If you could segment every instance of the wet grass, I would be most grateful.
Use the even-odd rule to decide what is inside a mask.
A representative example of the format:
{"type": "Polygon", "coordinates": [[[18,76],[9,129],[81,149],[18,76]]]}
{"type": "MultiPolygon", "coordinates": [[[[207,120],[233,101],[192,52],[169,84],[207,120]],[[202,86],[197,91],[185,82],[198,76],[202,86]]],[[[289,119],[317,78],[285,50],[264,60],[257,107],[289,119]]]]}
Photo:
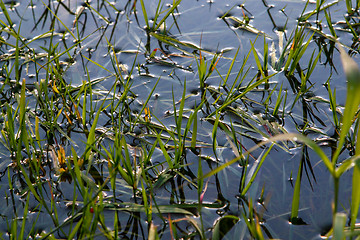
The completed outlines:
{"type": "MultiPolygon", "coordinates": [[[[313,216],[302,213],[302,195],[305,187],[313,189],[317,182],[317,165],[321,167],[333,183],[331,204],[332,228],[323,235],[336,239],[355,238],[360,234],[357,225],[360,196],[358,184],[360,176],[358,142],[359,131],[360,71],[354,59],[359,52],[359,4],[345,0],[345,21],[334,23],[332,9],[338,2],[317,1],[315,7],[306,2],[292,30],[287,24],[278,29],[276,42],[266,31],[258,29],[246,5],[234,6],[218,17],[232,32],[249,34],[248,50],[236,45],[232,50],[204,47],[205,33],[197,33],[198,44],[181,39],[181,1],[159,1],[154,5],[146,1],[129,1],[125,4],[105,1],[85,2],[77,7],[68,2],[31,3],[4,2],[0,0],[0,76],[1,170],[2,190],[0,195],[4,203],[0,210],[2,239],[224,239],[235,234],[246,239],[282,238],[285,234],[274,231],[279,228],[267,222],[266,213],[272,201],[266,180],[259,180],[268,161],[279,153],[297,157],[288,176],[293,188],[285,194],[292,197],[285,214],[291,227],[308,224],[307,220],[313,216]],[[332,80],[333,74],[346,78],[346,102],[342,107],[332,80]],[[325,96],[316,95],[316,72],[320,64],[330,69],[324,81],[325,96]],[[20,9],[33,13],[33,32],[41,33],[35,37],[23,36],[26,20],[20,9]],[[350,171],[352,182],[350,196],[342,196],[340,180],[347,178],[350,171]],[[118,36],[117,22],[127,25],[130,41],[118,36]],[[334,60],[335,56],[341,56],[344,75],[334,60]],[[342,32],[352,40],[344,42],[338,35],[342,32]],[[232,15],[236,8],[241,15],[232,15]],[[72,18],[63,18],[64,12],[72,18]]],[[[277,20],[271,16],[270,7],[265,4],[274,26],[277,20]]]]}

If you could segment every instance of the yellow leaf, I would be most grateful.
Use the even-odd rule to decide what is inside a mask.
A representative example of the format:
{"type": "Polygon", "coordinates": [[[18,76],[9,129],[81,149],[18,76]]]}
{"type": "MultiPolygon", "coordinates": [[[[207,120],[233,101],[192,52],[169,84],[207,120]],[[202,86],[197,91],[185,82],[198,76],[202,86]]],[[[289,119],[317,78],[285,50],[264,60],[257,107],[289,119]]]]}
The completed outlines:
{"type": "Polygon", "coordinates": [[[78,109],[77,105],[74,103],[75,112],[79,121],[82,121],[82,118],[78,109]]]}
{"type": "Polygon", "coordinates": [[[151,118],[150,110],[148,106],[144,109],[145,115],[145,120],[146,122],[150,122],[151,118]]]}
{"type": "Polygon", "coordinates": [[[65,116],[67,119],[70,125],[72,125],[72,121],[71,120],[65,110],[64,112],[65,116]]]}
{"type": "Polygon", "coordinates": [[[63,147],[61,146],[59,146],[59,150],[57,151],[58,153],[58,160],[60,167],[65,164],[65,151],[63,147]]]}
{"type": "Polygon", "coordinates": [[[60,93],[56,86],[55,81],[53,81],[53,85],[52,88],[54,92],[59,94],[60,93]]]}

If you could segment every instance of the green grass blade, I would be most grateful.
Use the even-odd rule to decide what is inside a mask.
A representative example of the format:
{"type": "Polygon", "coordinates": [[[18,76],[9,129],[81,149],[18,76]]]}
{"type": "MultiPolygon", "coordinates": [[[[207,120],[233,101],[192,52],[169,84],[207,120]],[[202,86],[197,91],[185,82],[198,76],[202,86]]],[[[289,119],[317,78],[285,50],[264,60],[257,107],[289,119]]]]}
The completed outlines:
{"type": "Polygon", "coordinates": [[[162,151],[166,161],[168,164],[170,169],[173,169],[174,167],[173,163],[170,156],[169,155],[166,149],[165,148],[163,143],[161,139],[160,140],[160,136],[161,135],[157,134],[157,140],[159,144],[161,151],[162,151]]]}
{"type": "MultiPolygon", "coordinates": [[[[165,23],[165,21],[172,12],[173,14],[173,12],[181,2],[183,0],[177,0],[177,1],[173,3],[171,8],[169,10],[168,9],[166,14],[157,25],[154,30],[156,31],[161,25],[164,21],[165,23]]],[[[142,3],[142,0],[141,1],[142,3]]]]}
{"type": "Polygon", "coordinates": [[[360,202],[360,189],[358,185],[360,181],[360,163],[356,163],[353,170],[352,184],[352,188],[351,205],[351,230],[353,231],[355,228],[355,226],[359,210],[360,202]]]}
{"type": "Polygon", "coordinates": [[[332,112],[334,124],[336,129],[339,129],[340,126],[339,125],[338,115],[336,110],[337,106],[336,101],[336,88],[332,94],[331,86],[329,81],[327,82],[329,98],[331,112],[332,112]]]}
{"type": "Polygon", "coordinates": [[[146,25],[147,29],[150,29],[149,22],[146,10],[145,5],[143,0],[140,0],[141,5],[142,9],[142,11],[146,25]]]}
{"type": "MultiPolygon", "coordinates": [[[[174,204],[172,205],[158,205],[158,207],[153,209],[153,213],[157,214],[160,213],[167,214],[165,213],[176,214],[182,214],[192,216],[194,216],[194,214],[187,210],[185,209],[188,208],[193,208],[197,206],[191,205],[187,206],[187,204],[174,204]]],[[[133,203],[127,202],[125,206],[125,204],[119,204],[115,203],[105,204],[105,209],[112,210],[131,212],[140,212],[145,213],[146,211],[144,205],[133,203]]]]}
{"type": "MultiPolygon", "coordinates": [[[[294,133],[288,133],[284,134],[280,134],[270,138],[268,140],[258,144],[250,149],[244,154],[249,154],[255,150],[269,143],[280,141],[288,141],[301,142],[305,144],[316,152],[316,153],[321,159],[324,164],[332,175],[335,176],[335,174],[334,167],[329,159],[322,149],[313,141],[307,137],[303,135],[294,133]]],[[[203,178],[207,178],[219,172],[229,166],[235,163],[243,158],[243,156],[239,156],[225,163],[211,171],[203,176],[203,178]]]]}
{"type": "Polygon", "coordinates": [[[212,134],[212,144],[213,152],[215,156],[216,159],[218,159],[216,151],[217,145],[217,139],[216,141],[217,133],[218,125],[220,117],[220,114],[218,113],[217,112],[216,117],[213,127],[212,134]]]}
{"type": "Polygon", "coordinates": [[[75,236],[78,232],[83,223],[83,218],[80,219],[80,220],[75,226],[72,230],[69,236],[68,235],[68,239],[75,239],[75,236]]]}
{"type": "Polygon", "coordinates": [[[2,12],[5,16],[6,20],[7,20],[10,27],[12,28],[13,24],[13,23],[9,15],[6,7],[3,1],[4,0],[1,0],[0,3],[0,5],[2,12]]]}
{"type": "Polygon", "coordinates": [[[198,131],[197,128],[197,114],[198,110],[196,109],[195,108],[193,115],[194,118],[193,122],[193,126],[191,140],[191,149],[194,151],[196,149],[197,131],[198,131]]]}
{"type": "MultiPolygon", "coordinates": [[[[257,67],[260,72],[262,77],[264,78],[265,76],[262,65],[260,61],[259,57],[252,41],[250,41],[251,45],[251,49],[253,50],[253,53],[257,67]]],[[[255,40],[256,42],[256,39],[255,40]]]]}
{"type": "Polygon", "coordinates": [[[343,240],[345,239],[345,235],[344,230],[347,218],[346,214],[342,213],[336,213],[335,218],[334,216],[333,229],[333,239],[336,240],[343,240]]]}
{"type": "Polygon", "coordinates": [[[103,101],[95,116],[94,121],[93,121],[91,129],[89,131],[88,137],[86,145],[87,145],[85,150],[84,161],[90,160],[89,159],[89,158],[91,151],[91,146],[93,146],[94,145],[96,141],[95,137],[95,133],[97,125],[97,124],[100,114],[104,109],[103,110],[103,106],[105,102],[106,101],[103,101]]]}
{"type": "Polygon", "coordinates": [[[349,22],[347,18],[346,17],[345,15],[344,18],[345,22],[346,20],[347,26],[348,26],[350,30],[353,35],[354,39],[358,39],[359,35],[358,37],[358,33],[357,33],[349,22]]]}
{"type": "Polygon", "coordinates": [[[298,170],[296,181],[294,189],[292,204],[292,207],[290,221],[294,223],[295,223],[298,217],[298,213],[300,200],[300,194],[301,184],[302,174],[304,161],[305,160],[301,159],[300,164],[298,170]]]}
{"type": "Polygon", "coordinates": [[[212,236],[212,240],[220,240],[224,238],[225,236],[240,219],[239,217],[232,215],[227,215],[223,217],[216,221],[213,232],[212,236]]]}
{"type": "Polygon", "coordinates": [[[283,99],[282,90],[283,85],[282,83],[278,92],[278,96],[273,110],[273,113],[271,113],[275,116],[279,114],[278,113],[281,103],[283,99]]]}
{"type": "MultiPolygon", "coordinates": [[[[354,163],[356,164],[352,164],[354,167],[353,171],[352,184],[351,208],[351,217],[350,215],[351,230],[354,231],[357,217],[358,215],[360,203],[360,187],[359,189],[358,184],[360,181],[360,164],[358,161],[354,163]]],[[[355,155],[356,156],[360,157],[360,140],[359,142],[360,136],[360,129],[358,129],[357,136],[356,146],[355,155]]]]}
{"type": "Polygon", "coordinates": [[[353,123],[354,117],[358,109],[360,102],[360,72],[359,68],[357,64],[345,51],[340,45],[339,48],[341,54],[341,58],[344,70],[348,81],[347,86],[347,95],[345,107],[342,120],[342,126],[338,143],[338,146],[333,156],[332,161],[334,165],[337,163],[338,157],[345,142],[346,135],[348,134],[350,128],[353,123]]]}
{"type": "Polygon", "coordinates": [[[85,56],[83,56],[83,57],[92,63],[104,70],[112,74],[112,72],[102,65],[90,59],[85,56]]]}
{"type": "Polygon", "coordinates": [[[136,119],[133,124],[133,126],[135,126],[139,119],[142,113],[147,106],[147,105],[149,101],[152,96],[153,93],[159,82],[161,77],[159,77],[154,86],[150,92],[145,102],[142,107],[142,108],[138,114],[137,118],[136,119]]]}
{"type": "Polygon", "coordinates": [[[331,17],[330,12],[329,12],[325,10],[326,11],[324,11],[328,26],[328,27],[330,31],[330,32],[335,39],[337,39],[337,36],[331,20],[331,17]]]}
{"type": "Polygon", "coordinates": [[[151,223],[149,230],[149,233],[148,240],[160,240],[160,238],[157,232],[157,227],[153,224],[151,223]]]}
{"type": "Polygon", "coordinates": [[[22,223],[19,236],[19,239],[25,239],[24,236],[24,234],[26,226],[25,226],[27,219],[28,210],[29,208],[30,194],[28,194],[26,200],[25,207],[23,211],[22,223]]]}
{"type": "Polygon", "coordinates": [[[259,157],[260,159],[255,160],[258,162],[257,165],[256,169],[251,176],[251,177],[246,186],[242,191],[241,194],[242,196],[246,196],[245,195],[251,186],[255,179],[263,163],[274,145],[273,143],[267,150],[266,152],[259,157]]]}
{"type": "Polygon", "coordinates": [[[67,25],[63,23],[61,19],[52,11],[50,7],[41,0],[43,4],[53,15],[62,25],[67,31],[74,39],[75,40],[77,41],[78,40],[71,30],[67,27],[67,25]]]}
{"type": "MultiPolygon", "coordinates": [[[[223,86],[226,86],[228,80],[231,72],[233,68],[234,64],[240,49],[240,47],[239,47],[236,52],[232,60],[229,69],[228,67],[228,71],[223,83],[223,86]]],[[[239,73],[241,72],[243,71],[239,71],[239,73]]],[[[236,81],[238,78],[237,76],[236,81]]],[[[238,75],[239,77],[239,74],[238,75]]]]}
{"type": "MultiPolygon", "coordinates": [[[[182,119],[184,107],[185,101],[186,85],[186,79],[184,82],[183,92],[180,104],[177,120],[177,123],[176,121],[177,128],[179,139],[181,138],[181,131],[182,119]]],[[[176,109],[173,110],[176,111],[176,109]]]]}
{"type": "Polygon", "coordinates": [[[253,83],[246,87],[246,89],[238,95],[229,100],[224,103],[207,117],[210,117],[214,115],[218,112],[224,111],[222,110],[227,107],[237,100],[243,97],[249,92],[255,88],[259,86],[264,82],[276,75],[278,73],[274,73],[270,75],[253,83]]]}

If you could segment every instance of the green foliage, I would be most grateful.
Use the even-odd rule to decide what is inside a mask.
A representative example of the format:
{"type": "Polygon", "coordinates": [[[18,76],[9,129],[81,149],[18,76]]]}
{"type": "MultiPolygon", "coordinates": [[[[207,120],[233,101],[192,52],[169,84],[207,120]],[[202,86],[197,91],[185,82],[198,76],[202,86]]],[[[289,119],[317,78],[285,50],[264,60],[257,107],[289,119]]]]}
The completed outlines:
{"type": "Polygon", "coordinates": [[[241,231],[244,238],[264,239],[276,237],[264,221],[264,212],[267,208],[267,187],[261,171],[275,152],[284,151],[290,155],[298,151],[302,158],[294,164],[296,173],[289,218],[292,224],[301,224],[301,197],[305,175],[310,180],[314,173],[307,149],[313,149],[334,182],[333,229],[327,234],[335,239],[358,236],[359,232],[356,222],[360,204],[360,190],[357,186],[360,179],[360,125],[359,113],[360,95],[360,72],[356,63],[340,46],[345,46],[352,55],[358,53],[358,2],[345,1],[347,14],[342,26],[345,33],[339,33],[339,23],[334,24],[333,6],[338,2],[317,1],[311,11],[305,12],[311,4],[308,0],[293,30],[288,25],[287,20],[282,30],[271,16],[275,31],[267,34],[253,22],[254,18],[244,4],[230,8],[218,19],[224,22],[239,40],[237,49],[209,50],[209,32],[182,34],[180,21],[183,13],[182,0],[149,2],[141,0],[124,3],[104,1],[86,1],[81,6],[63,2],[33,3],[39,8],[33,10],[34,32],[42,32],[38,36],[28,39],[22,35],[25,21],[30,17],[14,10],[11,2],[0,1],[0,76],[1,172],[6,173],[9,190],[4,190],[6,207],[2,216],[10,239],[96,239],[142,238],[149,239],[224,239],[234,231],[241,231]],[[330,63],[331,73],[326,82],[328,100],[311,94],[318,79],[315,74],[321,66],[331,62],[336,49],[334,45],[346,33],[354,39],[353,46],[338,45],[347,81],[347,100],[342,112],[332,78],[338,70],[330,63]],[[338,210],[340,179],[352,169],[352,189],[350,209],[350,225],[346,225],[346,216],[338,210]],[[116,34],[123,18],[129,24],[126,37],[116,34]],[[330,116],[318,116],[318,108],[330,109],[330,116]],[[331,141],[331,157],[318,135],[324,138],[326,143],[331,141]],[[229,184],[232,196],[237,193],[235,201],[222,191],[229,184]],[[199,46],[184,39],[194,34],[199,46]],[[324,128],[334,125],[335,132],[331,137],[324,128]],[[353,155],[344,158],[345,149],[353,149],[353,155]],[[89,32],[86,23],[94,20],[94,28],[89,32]],[[61,14],[73,17],[72,26],[61,14]],[[44,229],[40,221],[45,216],[48,221],[44,229]],[[234,179],[239,181],[237,189],[232,188],[234,179]],[[136,30],[130,27],[133,21],[137,24],[136,30]],[[326,31],[319,27],[326,22],[326,31]],[[206,39],[206,49],[200,45],[206,39]],[[251,38],[245,43],[243,37],[251,38]],[[231,12],[242,11],[237,15],[231,12]]]}

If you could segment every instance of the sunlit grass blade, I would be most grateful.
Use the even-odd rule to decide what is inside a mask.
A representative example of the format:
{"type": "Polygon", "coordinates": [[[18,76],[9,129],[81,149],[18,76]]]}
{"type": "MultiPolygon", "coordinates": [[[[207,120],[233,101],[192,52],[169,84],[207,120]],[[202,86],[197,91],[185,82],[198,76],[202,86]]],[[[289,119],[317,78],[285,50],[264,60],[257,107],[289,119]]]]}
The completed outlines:
{"type": "Polygon", "coordinates": [[[139,112],[137,117],[133,124],[133,126],[135,126],[141,116],[142,113],[147,106],[147,105],[149,101],[152,96],[152,95],[155,90],[155,89],[159,82],[161,77],[159,77],[156,82],[154,86],[150,92],[146,100],[143,104],[142,108],[141,108],[140,112],[139,112]]]}
{"type": "Polygon", "coordinates": [[[301,184],[302,176],[304,161],[304,155],[303,155],[301,160],[300,161],[294,189],[293,196],[291,213],[290,220],[292,223],[296,224],[298,220],[298,213],[300,200],[300,196],[301,184]]]}
{"type": "Polygon", "coordinates": [[[350,216],[351,224],[351,230],[354,231],[357,218],[359,210],[360,202],[360,187],[359,189],[358,184],[360,181],[360,163],[356,163],[353,169],[352,186],[351,205],[351,218],[350,216]]]}
{"type": "MultiPolygon", "coordinates": [[[[309,147],[312,148],[321,159],[324,164],[332,175],[335,176],[335,174],[334,167],[329,159],[322,149],[313,141],[304,135],[292,133],[288,133],[286,134],[280,134],[270,138],[266,141],[262,142],[255,146],[249,149],[244,155],[246,155],[251,153],[262,146],[266,145],[266,144],[275,142],[280,141],[288,141],[301,142],[305,144],[309,147]]],[[[232,164],[236,163],[238,161],[243,158],[243,156],[239,156],[225,163],[209,172],[203,176],[203,178],[207,178],[219,172],[232,164]]]]}
{"type": "MultiPolygon", "coordinates": [[[[225,78],[222,85],[223,87],[226,86],[228,80],[232,71],[234,65],[240,49],[240,47],[239,47],[236,52],[231,62],[230,67],[229,67],[225,78]]],[[[242,73],[242,68],[239,72],[238,76],[237,76],[235,81],[234,81],[236,84],[239,74],[242,73]]]]}
{"type": "Polygon", "coordinates": [[[104,109],[103,110],[103,106],[105,102],[106,101],[103,101],[96,114],[93,121],[91,129],[90,128],[87,140],[87,146],[85,150],[84,160],[87,161],[89,160],[89,157],[91,153],[91,146],[93,146],[94,145],[96,141],[95,136],[95,132],[97,125],[98,119],[99,121],[100,114],[104,109]]]}
{"type": "Polygon", "coordinates": [[[75,35],[74,35],[72,31],[70,31],[70,30],[57,15],[57,14],[54,13],[52,9],[41,0],[43,4],[53,15],[63,26],[67,31],[74,39],[74,40],[78,41],[78,40],[75,35]]]}
{"type": "MultiPolygon", "coordinates": [[[[195,50],[201,51],[204,53],[210,54],[212,55],[216,55],[216,52],[212,52],[201,48],[193,44],[187,42],[183,42],[173,37],[155,33],[156,32],[151,32],[150,35],[154,37],[161,42],[168,44],[173,47],[177,49],[182,52],[188,56],[192,56],[194,55],[190,52],[180,47],[181,46],[195,50]]],[[[222,58],[227,59],[229,59],[230,58],[224,57],[222,58]]]]}
{"type": "Polygon", "coordinates": [[[91,59],[90,59],[85,56],[83,56],[83,57],[97,66],[106,71],[110,73],[112,73],[110,70],[100,64],[96,62],[91,59]]]}
{"type": "MultiPolygon", "coordinates": [[[[254,48],[254,44],[253,42],[249,42],[251,43],[251,47],[253,51],[253,53],[255,60],[258,70],[259,71],[260,71],[261,75],[264,79],[265,76],[265,73],[264,73],[262,64],[261,63],[257,52],[256,51],[255,46],[254,48]]],[[[256,40],[255,38],[255,40],[254,43],[256,40]]]]}
{"type": "MultiPolygon", "coordinates": [[[[297,47],[294,48],[294,53],[292,61],[288,75],[293,75],[295,71],[297,65],[301,59],[303,55],[307,49],[311,41],[313,36],[310,36],[308,40],[303,46],[298,46],[296,43],[297,47]]],[[[302,41],[305,36],[301,36],[300,41],[302,41]]],[[[301,33],[303,31],[302,29],[301,33]]],[[[295,39],[294,40],[295,42],[295,39]]]]}
{"type": "Polygon", "coordinates": [[[283,85],[282,83],[278,92],[278,95],[275,106],[274,106],[272,114],[275,116],[278,115],[279,109],[281,105],[281,103],[283,99],[282,90],[283,85]]]}
{"type": "Polygon", "coordinates": [[[168,163],[170,169],[173,169],[174,167],[174,165],[171,158],[167,152],[161,139],[160,138],[159,133],[157,136],[158,145],[159,144],[161,149],[163,153],[167,163],[168,163]]]}
{"type": "Polygon", "coordinates": [[[330,32],[335,39],[337,39],[337,36],[334,28],[332,22],[330,12],[325,10],[326,11],[324,11],[328,26],[328,27],[330,31],[330,32]]]}
{"type": "Polygon", "coordinates": [[[1,0],[0,3],[0,5],[2,12],[5,16],[6,20],[7,20],[10,27],[14,26],[13,25],[13,23],[10,17],[6,7],[3,1],[4,0],[1,0]]]}
{"type": "Polygon", "coordinates": [[[24,239],[25,229],[26,225],[25,225],[27,220],[27,216],[29,207],[30,195],[28,195],[26,199],[25,207],[23,212],[23,216],[22,223],[19,236],[19,239],[24,239]]]}
{"type": "Polygon", "coordinates": [[[215,240],[220,240],[224,238],[225,236],[240,219],[239,217],[232,215],[227,215],[217,220],[217,222],[215,224],[212,235],[212,239],[215,240]]]}
{"type": "Polygon", "coordinates": [[[354,29],[352,25],[351,23],[350,25],[350,23],[346,17],[344,15],[344,19],[346,22],[348,27],[353,35],[354,40],[355,39],[358,39],[359,35],[358,34],[354,29]]]}
{"type": "Polygon", "coordinates": [[[346,214],[342,213],[337,213],[334,218],[333,221],[333,234],[334,240],[341,240],[345,239],[344,229],[346,222],[347,218],[346,214]]]}
{"type": "Polygon", "coordinates": [[[81,218],[72,230],[69,236],[67,237],[70,239],[74,239],[75,235],[77,234],[79,230],[82,226],[83,222],[83,218],[81,218]]]}
{"type": "Polygon", "coordinates": [[[264,239],[259,222],[258,223],[258,218],[256,214],[254,214],[254,209],[252,200],[250,199],[248,203],[248,209],[249,213],[247,214],[250,216],[247,216],[243,213],[242,215],[247,227],[251,234],[255,239],[262,240],[264,239]]]}
{"type": "Polygon", "coordinates": [[[265,153],[264,151],[256,161],[252,167],[249,171],[247,178],[251,178],[247,181],[247,183],[244,189],[242,190],[241,195],[244,196],[246,196],[245,195],[251,186],[255,179],[260,169],[266,158],[270,152],[274,145],[273,143],[266,151],[265,153]],[[255,168],[257,169],[254,169],[255,168]]]}
{"type": "Polygon", "coordinates": [[[263,36],[268,37],[268,35],[264,32],[256,28],[250,24],[243,20],[235,16],[230,16],[226,18],[233,20],[236,24],[234,24],[237,28],[244,29],[246,31],[259,35],[265,35],[263,36]]]}
{"type": "Polygon", "coordinates": [[[347,80],[347,97],[344,111],[342,119],[342,125],[340,133],[339,141],[338,142],[338,146],[332,158],[332,161],[334,165],[337,163],[338,157],[343,146],[345,142],[345,139],[354,120],[354,117],[357,112],[360,102],[360,94],[358,94],[360,91],[360,71],[358,66],[356,62],[351,58],[347,54],[343,48],[340,45],[339,48],[341,54],[341,58],[344,70],[347,80]]]}
{"type": "Polygon", "coordinates": [[[194,152],[195,151],[197,140],[197,130],[198,132],[197,125],[197,120],[198,122],[197,115],[197,109],[195,109],[193,115],[194,119],[193,120],[193,126],[191,140],[191,148],[194,152]]]}
{"type": "Polygon", "coordinates": [[[160,238],[157,232],[157,227],[155,225],[151,224],[149,230],[149,234],[148,239],[151,240],[160,240],[160,238]]]}
{"type": "Polygon", "coordinates": [[[110,21],[105,17],[101,14],[87,2],[85,2],[86,6],[92,10],[92,12],[95,12],[102,20],[108,24],[110,24],[110,21]]]}
{"type": "Polygon", "coordinates": [[[337,111],[336,94],[336,88],[332,94],[331,85],[330,87],[330,83],[328,80],[327,85],[329,97],[330,107],[333,117],[334,125],[337,130],[340,129],[338,117],[337,111]]]}
{"type": "MultiPolygon", "coordinates": [[[[179,109],[177,118],[175,119],[177,127],[178,137],[181,138],[181,130],[182,120],[184,108],[185,101],[186,85],[186,81],[184,81],[184,84],[182,96],[179,109]]],[[[174,108],[174,115],[176,111],[175,104],[176,106],[175,102],[173,102],[174,108]]],[[[174,96],[173,99],[174,100],[174,96]]]]}
{"type": "Polygon", "coordinates": [[[217,148],[217,139],[216,141],[217,135],[218,124],[219,122],[220,114],[216,114],[215,121],[213,126],[212,135],[212,144],[213,152],[215,156],[216,159],[218,159],[217,152],[216,154],[217,148]]]}
{"type": "Polygon", "coordinates": [[[153,30],[155,30],[156,31],[165,21],[172,12],[173,14],[173,12],[181,2],[183,0],[176,0],[178,1],[174,1],[171,7],[171,8],[168,9],[166,14],[165,15],[156,26],[153,30]]]}
{"type": "Polygon", "coordinates": [[[142,11],[146,25],[147,29],[150,29],[149,22],[146,10],[145,5],[143,0],[140,0],[141,5],[142,9],[142,11]]]}
{"type": "MultiPolygon", "coordinates": [[[[317,7],[318,8],[308,13],[302,15],[299,19],[300,22],[304,22],[310,18],[312,16],[319,13],[320,12],[327,9],[336,4],[340,2],[340,0],[336,0],[336,1],[331,2],[321,7],[320,6],[319,4],[317,7]]],[[[309,2],[306,2],[306,6],[304,8],[304,12],[306,8],[309,2]]],[[[325,1],[318,0],[317,2],[319,2],[324,3],[325,1]]]]}
{"type": "MultiPolygon", "coordinates": [[[[156,214],[160,213],[165,214],[169,213],[174,214],[183,214],[185,215],[194,216],[194,214],[186,209],[187,208],[192,208],[196,206],[192,205],[187,206],[186,204],[174,204],[172,205],[158,205],[158,207],[153,209],[153,212],[156,214]]],[[[146,211],[144,205],[127,202],[126,205],[118,203],[113,203],[105,204],[105,209],[112,210],[123,211],[140,212],[145,213],[146,211]]]]}
{"type": "MultiPolygon", "coordinates": [[[[360,181],[360,162],[356,162],[356,163],[351,165],[355,166],[353,168],[352,186],[351,207],[351,214],[350,218],[351,224],[350,226],[352,231],[354,231],[357,217],[358,215],[360,204],[360,187],[359,189],[358,184],[360,181]]],[[[360,129],[358,129],[357,136],[356,146],[355,155],[356,156],[360,157],[360,140],[359,142],[360,136],[360,129]]],[[[358,120],[359,122],[359,117],[358,120]]]]}
{"type": "Polygon", "coordinates": [[[270,75],[255,82],[248,85],[245,90],[238,95],[234,96],[226,102],[223,104],[208,116],[209,117],[213,116],[214,115],[218,112],[220,112],[234,102],[239,99],[243,97],[249,92],[263,83],[270,78],[276,75],[278,73],[274,73],[270,75]]]}

